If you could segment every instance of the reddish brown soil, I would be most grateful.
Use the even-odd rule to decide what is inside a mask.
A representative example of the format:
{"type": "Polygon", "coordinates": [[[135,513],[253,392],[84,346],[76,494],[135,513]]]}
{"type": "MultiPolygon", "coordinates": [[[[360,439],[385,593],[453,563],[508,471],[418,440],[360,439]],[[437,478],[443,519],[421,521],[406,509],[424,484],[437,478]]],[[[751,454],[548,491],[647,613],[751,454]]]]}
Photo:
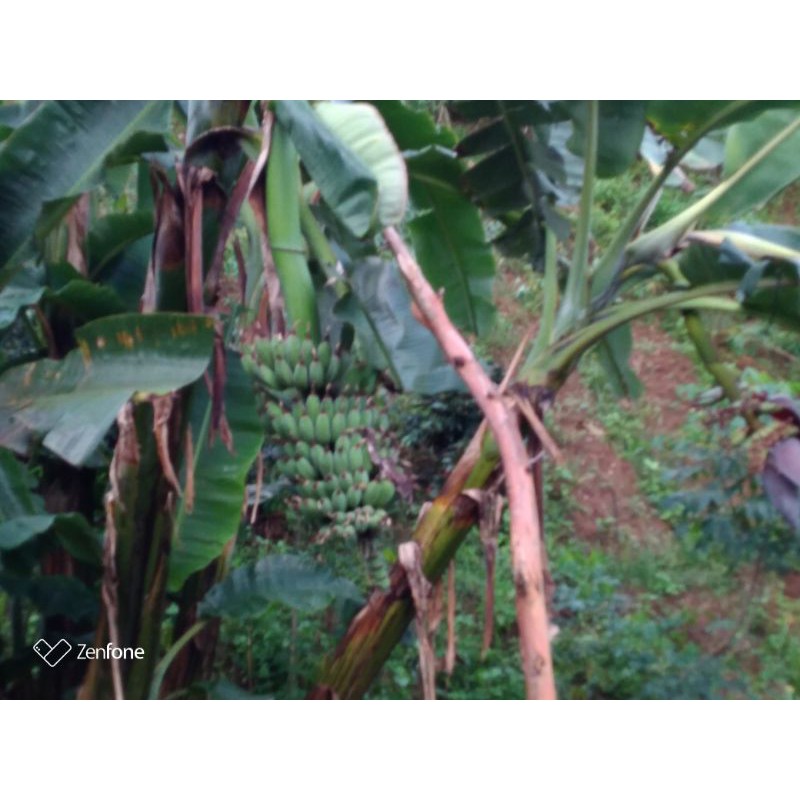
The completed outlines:
{"type": "MultiPolygon", "coordinates": [[[[581,382],[579,375],[573,374],[560,393],[554,418],[560,445],[575,478],[574,499],[576,507],[572,519],[576,536],[617,553],[627,548],[658,547],[672,535],[669,528],[647,502],[637,486],[637,475],[632,465],[619,455],[597,419],[593,395],[581,382]]],[[[678,396],[677,390],[698,380],[693,362],[675,349],[669,336],[655,324],[634,325],[634,350],[630,363],[645,388],[638,401],[620,400],[633,414],[646,420],[647,428],[655,436],[677,434],[685,421],[690,406],[678,396]]],[[[661,602],[664,614],[683,610],[687,615],[687,636],[710,655],[738,648],[742,662],[748,664],[748,638],[742,634],[751,600],[764,589],[765,576],[750,566],[741,569],[741,591],[723,596],[703,587],[696,587],[661,602]],[[731,621],[729,626],[717,625],[722,619],[731,621]]],[[[800,599],[800,574],[790,573],[784,577],[784,593],[788,598],[800,599]]],[[[757,660],[747,668],[758,669],[757,660]]]]}
{"type": "MultiPolygon", "coordinates": [[[[573,374],[559,395],[555,416],[556,425],[561,437],[560,441],[572,472],[576,476],[574,521],[576,534],[582,538],[613,545],[661,541],[670,531],[637,490],[637,475],[632,465],[618,454],[593,412],[594,402],[590,391],[582,384],[579,375],[573,374]]],[[[644,415],[654,435],[668,435],[683,425],[688,408],[676,393],[677,388],[696,381],[695,369],[689,360],[674,349],[668,336],[656,326],[640,324],[634,327],[635,347],[630,364],[644,385],[644,395],[636,401],[620,400],[621,405],[635,415],[644,415]]]]}

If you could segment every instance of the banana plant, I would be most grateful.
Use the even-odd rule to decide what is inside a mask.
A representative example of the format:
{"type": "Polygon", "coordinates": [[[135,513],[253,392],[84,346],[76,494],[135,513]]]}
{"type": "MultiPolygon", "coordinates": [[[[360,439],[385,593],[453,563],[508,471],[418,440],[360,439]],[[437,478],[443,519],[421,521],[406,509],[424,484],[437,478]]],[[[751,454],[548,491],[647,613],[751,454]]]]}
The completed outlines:
{"type": "Polygon", "coordinates": [[[19,661],[20,641],[8,661],[15,669],[2,686],[12,696],[38,682],[37,697],[72,691],[83,697],[147,698],[164,643],[180,640],[194,620],[196,603],[225,571],[225,554],[238,531],[247,476],[264,439],[250,385],[231,346],[241,303],[238,281],[227,276],[221,260],[261,152],[262,137],[250,102],[217,103],[48,102],[23,115],[0,148],[1,233],[0,301],[5,345],[17,352],[0,365],[0,432],[5,478],[23,467],[41,473],[38,504],[46,514],[18,517],[2,551],[3,588],[21,625],[31,614],[46,637],[64,635],[70,642],[142,648],[144,658],[112,666],[94,660],[83,673],[71,664],[68,680],[38,673],[30,659],[19,661]],[[53,597],[35,588],[45,575],[66,584],[75,596],[94,599],[79,615],[53,610],[53,597]],[[90,532],[103,531],[103,547],[90,564],[80,564],[81,532],[58,536],[77,520],[90,532]],[[171,631],[164,626],[167,601],[177,605],[177,621],[171,631]]]}
{"type": "MultiPolygon", "coordinates": [[[[704,231],[699,227],[712,209],[740,214],[762,203],[800,176],[800,119],[796,105],[780,109],[763,102],[715,102],[555,103],[483,101],[452,104],[451,116],[470,129],[456,147],[464,160],[463,182],[475,203],[500,227],[495,246],[517,256],[526,256],[544,275],[538,333],[514,378],[514,391],[530,401],[539,417],[556,401],[559,390],[584,355],[598,347],[604,355],[612,384],[623,391],[637,384],[627,361],[631,346],[630,323],[642,316],[679,308],[702,361],[732,398],[737,384],[711,344],[700,315],[705,310],[763,314],[796,324],[799,316],[796,232],[769,228],[736,227],[704,231]],[[590,258],[594,180],[625,170],[637,154],[645,123],[672,146],[662,170],[647,187],[605,251],[590,258]],[[647,220],[669,175],[707,134],[727,130],[728,144],[723,181],[693,206],[652,231],[646,231],[647,220]],[[554,202],[565,173],[557,150],[549,144],[555,124],[571,122],[570,150],[583,159],[583,178],[573,243],[567,258],[557,241],[568,232],[554,202]],[[650,281],[649,298],[630,299],[630,289],[650,281]]],[[[363,694],[414,614],[406,580],[401,569],[395,569],[389,590],[372,597],[324,666],[312,696],[354,698],[363,694]]],[[[443,490],[420,517],[414,535],[421,548],[423,568],[428,580],[438,579],[478,516],[473,490],[485,486],[497,468],[500,454],[493,439],[482,427],[454,469],[443,490]]],[[[392,130],[399,139],[406,134],[397,114],[392,130]]],[[[534,448],[542,449],[540,431],[533,431],[534,448]]],[[[539,462],[535,474],[540,496],[542,476],[539,462]]]]}

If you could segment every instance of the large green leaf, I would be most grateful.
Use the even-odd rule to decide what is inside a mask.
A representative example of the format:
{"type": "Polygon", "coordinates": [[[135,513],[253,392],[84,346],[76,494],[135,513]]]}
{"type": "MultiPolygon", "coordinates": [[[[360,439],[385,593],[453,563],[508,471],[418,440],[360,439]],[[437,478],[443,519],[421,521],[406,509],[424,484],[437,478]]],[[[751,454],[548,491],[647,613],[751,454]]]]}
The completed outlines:
{"type": "Polygon", "coordinates": [[[451,152],[436,146],[410,154],[407,159],[411,183],[412,198],[417,214],[408,226],[417,258],[428,280],[438,290],[444,290],[444,306],[454,323],[472,332],[483,334],[492,324],[494,312],[492,291],[495,268],[492,252],[486,240],[479,212],[461,193],[462,166],[451,152]]]}
{"type": "Polygon", "coordinates": [[[341,221],[356,236],[363,236],[371,229],[376,217],[378,198],[378,183],[367,165],[338,138],[305,101],[278,101],[275,105],[277,120],[288,132],[308,173],[319,189],[323,198],[341,221]]]}
{"type": "Polygon", "coordinates": [[[565,179],[563,159],[548,143],[548,125],[568,119],[567,109],[562,105],[528,101],[479,101],[454,104],[454,112],[478,124],[457,146],[459,156],[470,158],[470,166],[463,177],[463,183],[472,199],[503,226],[495,240],[505,252],[528,256],[537,266],[543,264],[545,245],[545,226],[549,225],[555,230],[562,230],[561,218],[554,209],[554,200],[562,194],[561,187],[565,179]]]}
{"type": "Polygon", "coordinates": [[[49,529],[54,520],[54,516],[49,514],[31,515],[12,518],[0,523],[0,550],[7,550],[16,548],[49,529]]]}
{"type": "MultiPolygon", "coordinates": [[[[702,198],[665,223],[637,238],[625,248],[624,264],[656,263],[670,256],[695,224],[711,211],[722,208],[723,204],[730,201],[740,210],[751,206],[759,198],[749,183],[754,176],[762,175],[759,180],[774,183],[779,180],[779,174],[772,169],[786,162],[783,147],[792,142],[796,142],[800,129],[800,115],[794,114],[787,124],[781,125],[777,131],[772,131],[758,143],[758,149],[731,175],[711,190],[702,198]]],[[[796,145],[791,152],[797,150],[796,145]]]]}
{"type": "Polygon", "coordinates": [[[12,452],[0,447],[0,550],[9,550],[18,547],[52,527],[59,542],[67,551],[84,561],[99,565],[101,552],[99,540],[82,515],[75,513],[45,514],[41,497],[33,491],[35,480],[28,470],[17,460],[12,452]]]}
{"type": "Polygon", "coordinates": [[[88,248],[89,271],[92,276],[102,272],[111,261],[133,243],[153,233],[154,224],[152,212],[137,212],[130,214],[111,214],[94,221],[88,235],[88,248]]]}
{"type": "Polygon", "coordinates": [[[16,102],[5,102],[0,105],[0,142],[8,138],[19,125],[40,105],[41,101],[20,101],[16,102]]]}
{"type": "MultiPolygon", "coordinates": [[[[256,409],[252,382],[242,369],[238,355],[229,352],[225,397],[225,413],[232,435],[233,452],[228,451],[219,436],[209,445],[209,429],[211,417],[211,401],[204,383],[194,386],[189,411],[194,453],[193,465],[195,493],[193,507],[188,509],[185,497],[181,499],[176,515],[173,549],[170,555],[169,589],[177,591],[192,573],[206,566],[221,554],[224,547],[238,531],[249,471],[263,444],[264,428],[256,409]]],[[[182,481],[185,485],[186,464],[182,481]]]]}
{"type": "Polygon", "coordinates": [[[799,101],[707,101],[676,101],[652,100],[647,102],[647,118],[658,134],[665,137],[675,145],[680,146],[692,136],[707,127],[709,131],[752,118],[771,108],[784,107],[800,107],[799,101]]]}
{"type": "Polygon", "coordinates": [[[203,374],[210,356],[214,332],[213,320],[207,317],[176,314],[127,314],[102,319],[88,324],[75,333],[79,346],[60,361],[46,359],[8,370],[0,379],[0,444],[19,447],[29,430],[44,434],[44,444],[71,464],[79,465],[95,450],[121,408],[137,392],[164,394],[185,386],[203,374]]]}
{"type": "Polygon", "coordinates": [[[394,263],[373,258],[353,264],[348,271],[348,280],[352,290],[335,305],[335,314],[338,318],[351,323],[355,328],[369,364],[379,370],[387,369],[400,381],[402,390],[426,394],[463,389],[463,384],[454,369],[446,362],[432,333],[415,319],[411,311],[411,302],[404,283],[394,263]]]}
{"type": "Polygon", "coordinates": [[[88,238],[89,276],[95,281],[113,289],[122,300],[129,311],[138,310],[145,283],[148,264],[151,255],[153,240],[153,213],[145,211],[126,215],[110,215],[103,217],[92,226],[88,238]]]}
{"type": "MultiPolygon", "coordinates": [[[[105,158],[144,124],[150,124],[154,109],[161,104],[136,101],[115,102],[99,101],[56,101],[43,104],[0,145],[0,285],[8,280],[11,266],[23,253],[45,205],[62,198],[74,197],[88,189],[99,175],[105,158]]],[[[59,206],[59,212],[64,213],[69,206],[59,206]]]]}
{"type": "Polygon", "coordinates": [[[267,556],[255,563],[236,569],[223,581],[212,588],[200,604],[199,611],[202,616],[225,616],[239,619],[262,614],[270,602],[278,602],[301,611],[317,611],[323,609],[336,599],[347,599],[360,602],[361,594],[351,581],[336,576],[302,556],[283,554],[267,556]]]}
{"type": "Polygon", "coordinates": [[[419,150],[432,145],[438,145],[448,148],[456,147],[457,138],[450,128],[437,125],[427,111],[415,110],[400,101],[373,101],[373,105],[378,109],[399,148],[403,151],[419,150]]]}
{"type": "Polygon", "coordinates": [[[381,116],[373,106],[365,103],[347,103],[321,102],[314,109],[324,122],[370,169],[378,184],[378,219],[382,227],[397,225],[404,219],[408,198],[408,179],[405,163],[381,116]]]}
{"type": "MultiPolygon", "coordinates": [[[[769,157],[746,176],[732,191],[728,192],[715,206],[715,213],[733,218],[740,215],[750,209],[761,205],[787,186],[800,178],[800,130],[781,144],[769,157]]],[[[729,132],[726,140],[723,173],[725,177],[732,175],[768,141],[796,119],[799,112],[791,110],[774,110],[763,114],[754,120],[733,126],[729,132]]]]}
{"type": "MultiPolygon", "coordinates": [[[[611,177],[619,174],[632,165],[638,154],[645,130],[645,101],[600,101],[599,106],[599,117],[596,172],[597,176],[603,178],[611,177]]],[[[580,101],[564,102],[573,121],[573,133],[568,145],[572,152],[582,157],[585,139],[585,129],[587,122],[587,103],[580,101]]]]}
{"type": "Polygon", "coordinates": [[[21,270],[0,292],[0,331],[13,324],[20,310],[25,307],[37,303],[44,292],[44,288],[30,270],[21,270]]]}

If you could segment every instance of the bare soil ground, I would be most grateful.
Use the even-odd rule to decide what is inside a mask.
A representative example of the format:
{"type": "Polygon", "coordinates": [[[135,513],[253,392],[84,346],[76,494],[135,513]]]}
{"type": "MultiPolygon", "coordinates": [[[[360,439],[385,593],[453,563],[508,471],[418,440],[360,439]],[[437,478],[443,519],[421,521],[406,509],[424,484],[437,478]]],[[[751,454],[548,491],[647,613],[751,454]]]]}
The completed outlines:
{"type": "MultiPolygon", "coordinates": [[[[633,466],[617,452],[594,412],[594,399],[576,372],[560,392],[555,413],[555,423],[561,435],[560,442],[573,474],[577,477],[574,520],[576,534],[582,538],[612,544],[622,541],[656,544],[670,534],[668,528],[637,490],[638,479],[633,466]]],[[[635,401],[620,399],[621,406],[633,415],[643,415],[653,435],[669,436],[683,425],[689,407],[677,394],[677,389],[696,380],[695,369],[690,360],[675,350],[667,334],[653,323],[635,325],[634,330],[635,347],[630,364],[644,385],[643,397],[635,401]]]]}

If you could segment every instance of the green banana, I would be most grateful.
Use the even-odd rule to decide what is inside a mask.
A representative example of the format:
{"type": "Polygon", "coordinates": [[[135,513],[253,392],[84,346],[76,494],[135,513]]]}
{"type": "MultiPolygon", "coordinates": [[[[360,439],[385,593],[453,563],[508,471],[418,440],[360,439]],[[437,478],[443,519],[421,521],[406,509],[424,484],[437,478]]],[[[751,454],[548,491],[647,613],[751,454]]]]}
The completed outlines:
{"type": "Polygon", "coordinates": [[[267,389],[279,389],[278,380],[273,370],[264,364],[258,364],[256,367],[256,374],[259,380],[265,385],[267,389]]]}
{"type": "Polygon", "coordinates": [[[296,460],[296,470],[299,475],[309,481],[314,479],[318,476],[310,460],[304,457],[301,457],[296,460]]]}
{"type": "Polygon", "coordinates": [[[344,492],[339,491],[335,493],[331,499],[331,502],[333,510],[339,511],[343,512],[347,510],[347,498],[344,492]]]}
{"type": "Polygon", "coordinates": [[[274,364],[274,341],[271,339],[257,339],[254,345],[254,353],[257,360],[268,367],[272,368],[274,364]]]}
{"type": "Polygon", "coordinates": [[[325,451],[321,445],[317,443],[311,447],[310,456],[310,460],[317,470],[322,474],[326,474],[324,456],[325,458],[325,451]]]}
{"type": "Polygon", "coordinates": [[[331,420],[327,413],[320,413],[316,420],[316,440],[322,444],[329,444],[332,440],[331,436],[332,432],[331,427],[331,420]]]}
{"type": "Polygon", "coordinates": [[[296,440],[298,437],[298,422],[290,412],[285,412],[278,418],[279,422],[278,430],[287,440],[296,440]]]}
{"type": "Polygon", "coordinates": [[[317,356],[322,367],[326,372],[333,353],[331,345],[328,340],[324,340],[317,346],[317,356]]]}
{"type": "Polygon", "coordinates": [[[305,392],[309,387],[309,373],[307,368],[303,362],[299,360],[294,367],[293,372],[293,385],[302,392],[305,392]]]}
{"type": "Polygon", "coordinates": [[[288,363],[290,367],[293,367],[299,362],[302,344],[300,338],[293,333],[288,335],[283,339],[281,349],[283,356],[288,363]]]}
{"type": "Polygon", "coordinates": [[[347,420],[345,415],[341,412],[336,412],[331,420],[331,433],[333,441],[337,441],[344,432],[347,427],[347,420]]]}
{"type": "Polygon", "coordinates": [[[316,440],[314,424],[308,415],[303,415],[297,424],[298,434],[301,439],[309,444],[313,444],[316,440]]]}
{"type": "Polygon", "coordinates": [[[339,356],[334,353],[331,357],[330,361],[326,370],[326,374],[325,379],[327,384],[335,384],[339,377],[342,365],[342,362],[339,356]]]}
{"type": "Polygon", "coordinates": [[[281,389],[294,387],[293,383],[294,379],[293,371],[286,359],[282,357],[275,359],[274,370],[278,385],[275,387],[281,389]]]}
{"type": "Polygon", "coordinates": [[[318,395],[314,394],[310,394],[306,399],[306,408],[310,417],[315,420],[321,410],[321,401],[318,395]]]}
{"type": "Polygon", "coordinates": [[[300,353],[300,358],[305,364],[309,364],[316,355],[313,341],[307,336],[301,340],[300,353]]]}
{"type": "Polygon", "coordinates": [[[326,384],[326,372],[320,360],[316,358],[312,358],[308,365],[308,370],[309,382],[312,388],[317,391],[323,391],[326,384]]]}
{"type": "Polygon", "coordinates": [[[363,492],[355,486],[350,486],[346,493],[347,504],[349,508],[354,509],[358,508],[361,502],[363,492]]]}

